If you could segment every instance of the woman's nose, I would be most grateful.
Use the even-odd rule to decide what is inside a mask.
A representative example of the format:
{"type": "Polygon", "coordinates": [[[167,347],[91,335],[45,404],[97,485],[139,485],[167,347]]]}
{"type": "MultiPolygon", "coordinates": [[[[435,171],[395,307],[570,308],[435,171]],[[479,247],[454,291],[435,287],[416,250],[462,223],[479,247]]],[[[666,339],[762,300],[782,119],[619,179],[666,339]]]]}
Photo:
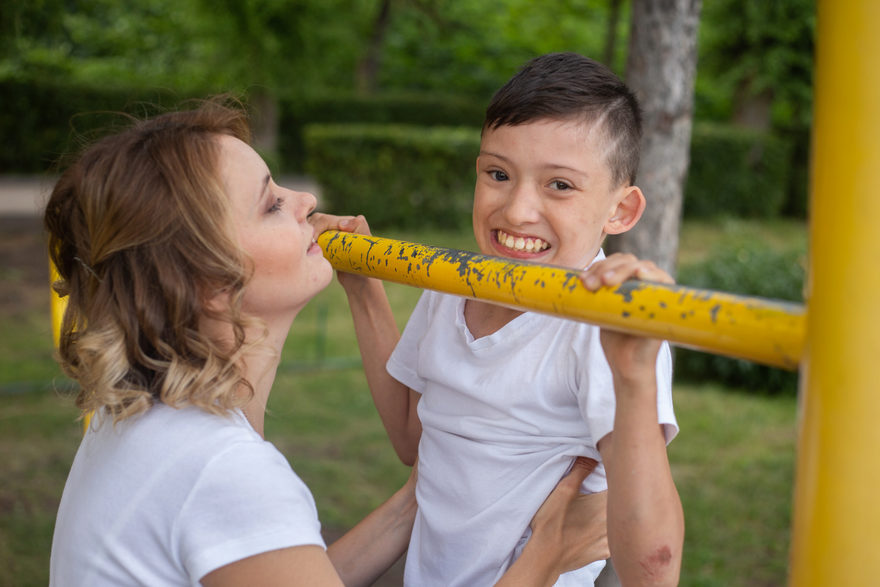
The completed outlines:
{"type": "Polygon", "coordinates": [[[308,192],[293,192],[295,196],[297,204],[296,207],[296,217],[300,220],[305,220],[317,206],[317,201],[316,196],[308,192]]]}

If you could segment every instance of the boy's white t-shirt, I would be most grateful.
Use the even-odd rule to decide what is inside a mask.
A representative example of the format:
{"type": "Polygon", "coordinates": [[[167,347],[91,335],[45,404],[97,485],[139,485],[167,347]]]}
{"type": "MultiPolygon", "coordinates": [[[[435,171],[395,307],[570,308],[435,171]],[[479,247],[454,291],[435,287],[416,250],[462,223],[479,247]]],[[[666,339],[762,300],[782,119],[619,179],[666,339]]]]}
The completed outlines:
{"type": "MultiPolygon", "coordinates": [[[[535,313],[522,314],[491,335],[474,340],[464,321],[464,299],[427,290],[419,301],[387,366],[390,375],[421,394],[418,410],[423,430],[419,448],[418,511],[407,557],[405,585],[477,586],[494,584],[522,550],[531,518],[579,454],[599,460],[600,464],[584,483],[583,492],[604,491],[608,486],[596,443],[613,429],[615,402],[610,371],[599,340],[599,327],[535,313]]],[[[664,343],[658,358],[658,417],[669,443],[678,431],[671,400],[671,353],[664,343]]],[[[556,585],[591,585],[605,561],[562,576],[556,585]]]]}
{"type": "Polygon", "coordinates": [[[238,411],[224,418],[196,408],[174,409],[158,403],[144,413],[113,426],[112,419],[96,418],[80,445],[66,483],[57,518],[50,561],[50,584],[83,586],[122,585],[198,585],[203,575],[226,564],[260,553],[291,546],[310,545],[324,546],[313,496],[280,452],[256,433],[238,411]]]}

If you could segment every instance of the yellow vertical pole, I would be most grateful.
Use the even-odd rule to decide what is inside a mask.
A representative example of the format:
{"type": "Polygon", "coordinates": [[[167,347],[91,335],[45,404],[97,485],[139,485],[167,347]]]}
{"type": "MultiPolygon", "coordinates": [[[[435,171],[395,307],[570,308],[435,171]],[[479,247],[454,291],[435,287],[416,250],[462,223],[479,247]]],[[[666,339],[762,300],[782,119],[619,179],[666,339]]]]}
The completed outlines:
{"type": "Polygon", "coordinates": [[[53,262],[49,262],[50,282],[50,309],[52,332],[54,344],[57,349],[60,338],[60,332],[63,315],[66,304],[66,300],[60,298],[51,285],[60,278],[53,262]]]}
{"type": "MultiPolygon", "coordinates": [[[[53,262],[49,262],[50,282],[50,310],[53,340],[57,350],[60,340],[60,333],[63,316],[68,299],[59,297],[51,285],[60,278],[53,262]]],[[[91,419],[91,413],[83,413],[83,433],[87,432],[91,419]]]]}
{"type": "Polygon", "coordinates": [[[811,180],[809,281],[807,295],[807,338],[802,368],[799,443],[795,489],[790,585],[876,586],[880,580],[880,498],[880,374],[876,373],[880,356],[880,131],[880,39],[880,3],[875,0],[819,0],[817,18],[817,48],[811,180]]]}

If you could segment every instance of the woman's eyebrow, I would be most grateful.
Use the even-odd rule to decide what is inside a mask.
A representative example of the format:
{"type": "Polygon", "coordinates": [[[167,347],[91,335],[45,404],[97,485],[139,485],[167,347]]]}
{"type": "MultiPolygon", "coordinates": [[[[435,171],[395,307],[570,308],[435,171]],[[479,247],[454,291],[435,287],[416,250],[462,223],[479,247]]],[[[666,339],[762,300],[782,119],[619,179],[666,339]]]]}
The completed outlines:
{"type": "Polygon", "coordinates": [[[258,197],[258,203],[263,201],[270,182],[272,178],[271,174],[267,174],[264,178],[262,182],[262,186],[259,192],[258,197]]]}

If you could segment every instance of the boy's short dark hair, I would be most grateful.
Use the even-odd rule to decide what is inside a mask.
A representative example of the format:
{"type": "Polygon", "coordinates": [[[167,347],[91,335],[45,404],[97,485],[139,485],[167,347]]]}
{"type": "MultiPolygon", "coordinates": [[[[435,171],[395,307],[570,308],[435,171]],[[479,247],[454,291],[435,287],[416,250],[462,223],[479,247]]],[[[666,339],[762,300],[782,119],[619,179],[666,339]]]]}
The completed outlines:
{"type": "Polygon", "coordinates": [[[495,129],[503,125],[519,125],[542,119],[566,120],[581,117],[585,123],[599,123],[606,138],[612,145],[607,154],[614,184],[619,185],[627,181],[633,185],[638,167],[641,132],[641,114],[637,99],[630,89],[607,67],[591,59],[575,53],[550,53],[533,59],[495,93],[487,109],[483,129],[495,129]]]}

